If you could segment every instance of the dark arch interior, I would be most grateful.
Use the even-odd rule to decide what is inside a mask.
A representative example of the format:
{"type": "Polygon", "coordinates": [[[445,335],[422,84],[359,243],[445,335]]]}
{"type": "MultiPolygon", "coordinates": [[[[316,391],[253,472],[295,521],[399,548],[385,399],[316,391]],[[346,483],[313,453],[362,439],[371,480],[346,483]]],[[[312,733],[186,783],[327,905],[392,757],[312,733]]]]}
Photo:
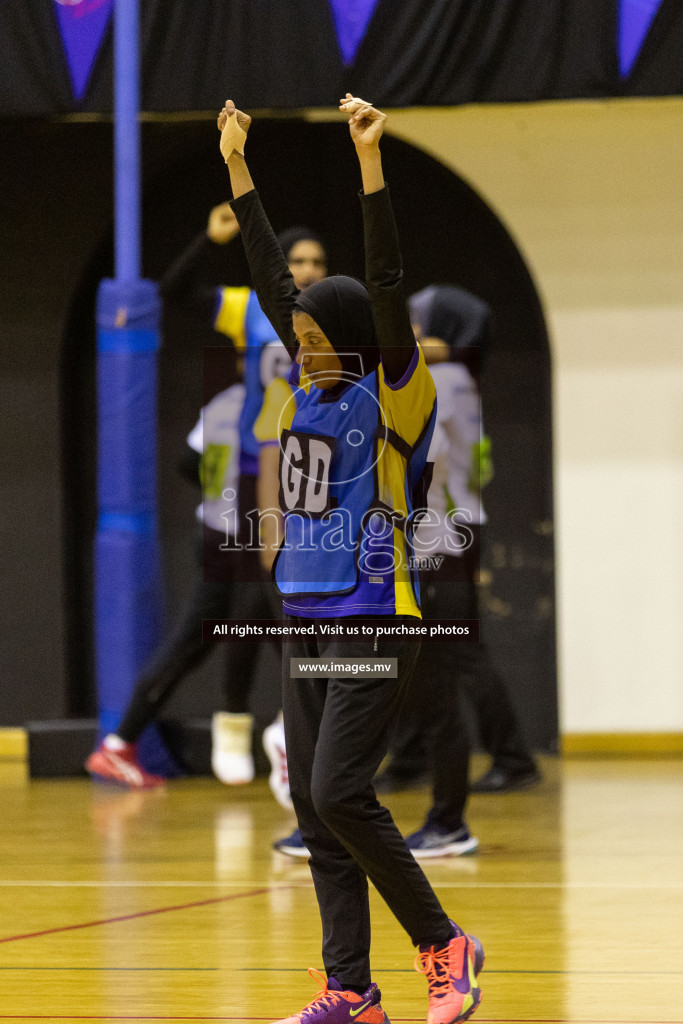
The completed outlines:
{"type": "MultiPolygon", "coordinates": [[[[530,742],[538,749],[554,750],[557,743],[550,372],[548,337],[538,297],[525,263],[507,231],[485,202],[458,175],[402,140],[386,137],[383,144],[385,173],[391,187],[402,244],[407,292],[438,282],[459,284],[489,302],[495,314],[494,336],[483,365],[485,422],[492,440],[495,476],[483,495],[490,521],[488,542],[490,575],[482,589],[483,629],[495,661],[509,682],[530,742]]],[[[72,714],[93,713],[94,691],[90,602],[91,546],[94,524],[94,301],[99,280],[112,274],[110,231],[91,258],[73,299],[63,359],[63,461],[66,495],[69,664],[72,714]]],[[[256,121],[248,140],[252,172],[276,231],[297,222],[312,226],[327,240],[331,271],[363,276],[358,165],[344,124],[312,124],[291,118],[256,121]]],[[[221,338],[197,327],[189,315],[166,315],[159,367],[159,498],[162,539],[171,616],[180,604],[193,564],[192,511],[199,495],[176,474],[178,461],[203,399],[227,385],[235,368],[230,358],[215,358],[221,338]]],[[[228,197],[227,173],[218,152],[217,137],[202,123],[145,125],[144,275],[155,280],[204,225],[210,207],[228,197]]],[[[214,710],[217,665],[214,657],[171,701],[167,714],[174,717],[206,717],[214,710]]],[[[249,284],[249,275],[240,243],[235,241],[206,272],[211,283],[249,284]]]]}

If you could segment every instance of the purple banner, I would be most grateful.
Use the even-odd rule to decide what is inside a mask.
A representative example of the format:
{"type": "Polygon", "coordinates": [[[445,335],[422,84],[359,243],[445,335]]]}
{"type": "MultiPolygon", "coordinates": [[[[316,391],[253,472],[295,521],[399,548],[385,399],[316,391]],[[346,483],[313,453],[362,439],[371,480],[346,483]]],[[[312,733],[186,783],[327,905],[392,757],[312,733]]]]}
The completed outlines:
{"type": "Polygon", "coordinates": [[[103,40],[114,5],[114,0],[54,0],[60,32],[75,98],[79,101],[84,96],[93,66],[103,40]]]}
{"type": "Polygon", "coordinates": [[[654,18],[663,0],[619,0],[618,39],[619,69],[621,77],[627,77],[630,73],[646,38],[654,18]]]}
{"type": "Polygon", "coordinates": [[[330,5],[332,9],[336,33],[343,61],[347,65],[353,64],[358,49],[364,37],[379,0],[330,0],[330,5]]]}

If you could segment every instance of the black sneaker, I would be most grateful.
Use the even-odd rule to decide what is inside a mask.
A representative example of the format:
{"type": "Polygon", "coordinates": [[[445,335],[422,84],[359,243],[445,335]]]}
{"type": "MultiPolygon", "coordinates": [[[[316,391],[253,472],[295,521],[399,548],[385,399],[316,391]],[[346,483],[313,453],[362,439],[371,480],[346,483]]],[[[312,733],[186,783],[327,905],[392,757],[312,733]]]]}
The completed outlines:
{"type": "Polygon", "coordinates": [[[429,773],[420,771],[407,773],[394,771],[389,768],[373,779],[373,787],[378,794],[392,793],[425,786],[429,784],[431,777],[429,773]]]}
{"type": "Polygon", "coordinates": [[[474,793],[498,793],[522,790],[532,787],[542,781],[542,775],[535,766],[519,770],[493,766],[484,775],[470,784],[470,791],[474,793]]]}

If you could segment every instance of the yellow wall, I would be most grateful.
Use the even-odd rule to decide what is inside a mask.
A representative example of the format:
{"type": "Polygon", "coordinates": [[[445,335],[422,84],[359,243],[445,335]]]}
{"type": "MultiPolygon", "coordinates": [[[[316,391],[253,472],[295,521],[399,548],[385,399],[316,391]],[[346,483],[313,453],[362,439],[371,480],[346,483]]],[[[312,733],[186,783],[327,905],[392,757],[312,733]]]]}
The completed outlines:
{"type": "MultiPolygon", "coordinates": [[[[683,99],[595,101],[394,111],[389,124],[390,131],[430,153],[469,182],[498,214],[525,256],[543,302],[550,331],[554,366],[555,466],[561,728],[563,733],[683,732],[683,99]]],[[[310,115],[328,120],[329,111],[310,115]]]]}

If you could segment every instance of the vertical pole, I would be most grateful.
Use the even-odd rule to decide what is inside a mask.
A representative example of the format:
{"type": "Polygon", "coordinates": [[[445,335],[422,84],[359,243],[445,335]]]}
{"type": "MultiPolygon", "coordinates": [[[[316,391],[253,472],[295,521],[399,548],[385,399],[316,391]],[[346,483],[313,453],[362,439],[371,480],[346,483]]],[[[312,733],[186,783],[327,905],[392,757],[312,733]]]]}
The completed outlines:
{"type": "MultiPolygon", "coordinates": [[[[115,279],[101,281],[97,298],[98,514],[95,544],[95,621],[98,710],[101,736],[117,730],[143,667],[158,644],[160,636],[162,596],[156,489],[157,359],[161,307],[156,283],[141,279],[141,217],[139,105],[138,0],[114,0],[114,85],[115,279]]],[[[153,724],[141,735],[137,755],[146,769],[168,776],[179,773],[153,724]]]]}
{"type": "Polygon", "coordinates": [[[139,0],[115,0],[114,17],[114,118],[115,240],[115,277],[118,282],[131,282],[140,280],[141,264],[140,127],[138,118],[139,108],[139,0]]]}

